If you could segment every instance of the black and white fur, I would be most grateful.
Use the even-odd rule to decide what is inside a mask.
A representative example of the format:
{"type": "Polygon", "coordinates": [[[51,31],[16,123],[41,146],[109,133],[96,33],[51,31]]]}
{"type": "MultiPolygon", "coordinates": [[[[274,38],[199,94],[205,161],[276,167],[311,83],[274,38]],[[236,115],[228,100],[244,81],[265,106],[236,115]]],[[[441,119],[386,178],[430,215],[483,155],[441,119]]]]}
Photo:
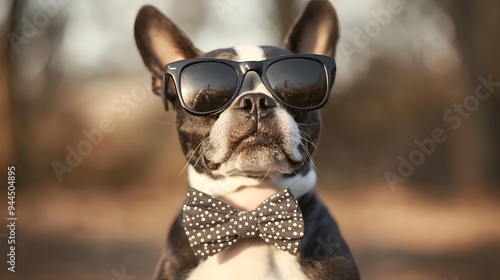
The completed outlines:
{"type": "MultiPolygon", "coordinates": [[[[253,209],[262,201],[280,189],[288,187],[299,200],[305,223],[305,233],[298,256],[293,256],[270,245],[257,238],[241,239],[228,249],[204,261],[199,261],[192,252],[182,226],[181,212],[177,217],[170,230],[165,249],[158,264],[155,279],[216,279],[220,280],[247,279],[315,279],[359,279],[359,275],[349,248],[341,236],[335,221],[315,195],[316,173],[312,166],[311,155],[315,149],[320,130],[320,116],[318,111],[306,112],[291,111],[275,100],[255,72],[248,72],[238,96],[229,107],[217,115],[198,117],[189,114],[182,109],[174,92],[170,92],[177,115],[177,128],[182,149],[188,160],[188,181],[191,187],[215,196],[237,208],[246,210],[253,209]]],[[[197,57],[210,57],[241,61],[256,61],[294,53],[312,53],[334,56],[338,34],[338,25],[335,10],[328,1],[310,1],[294,22],[284,42],[284,48],[272,47],[241,46],[204,53],[196,48],[183,32],[167,18],[151,6],[145,6],[139,11],[135,26],[135,39],[143,60],[153,76],[153,89],[159,94],[164,66],[168,63],[178,60],[197,57]]]]}

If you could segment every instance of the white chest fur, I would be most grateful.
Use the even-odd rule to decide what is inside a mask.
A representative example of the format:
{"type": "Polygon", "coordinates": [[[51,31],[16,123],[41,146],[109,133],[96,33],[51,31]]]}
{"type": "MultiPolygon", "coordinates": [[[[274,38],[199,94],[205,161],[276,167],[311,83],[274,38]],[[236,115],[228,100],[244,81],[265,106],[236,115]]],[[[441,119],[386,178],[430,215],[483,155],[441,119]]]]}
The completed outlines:
{"type": "Polygon", "coordinates": [[[307,279],[301,270],[297,257],[278,249],[271,245],[268,245],[263,241],[257,238],[251,238],[247,239],[241,239],[232,246],[224,251],[200,263],[192,272],[188,278],[188,280],[262,280],[305,280],[307,279]]]}

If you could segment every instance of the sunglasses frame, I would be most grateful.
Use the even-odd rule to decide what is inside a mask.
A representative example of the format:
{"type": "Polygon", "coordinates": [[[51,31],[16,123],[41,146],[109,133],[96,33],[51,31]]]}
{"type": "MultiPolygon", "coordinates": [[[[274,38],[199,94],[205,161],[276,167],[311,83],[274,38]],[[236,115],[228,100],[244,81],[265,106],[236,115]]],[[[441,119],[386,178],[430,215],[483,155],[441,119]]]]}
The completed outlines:
{"type": "Polygon", "coordinates": [[[259,61],[245,61],[241,62],[229,60],[212,58],[194,58],[177,61],[167,64],[164,69],[161,95],[163,99],[166,110],[168,110],[168,101],[174,101],[167,95],[168,87],[168,80],[172,78],[177,95],[183,109],[189,113],[196,116],[205,116],[215,114],[224,110],[236,99],[243,83],[244,77],[249,71],[253,71],[257,73],[263,83],[269,91],[281,104],[290,109],[300,111],[312,111],[320,108],[327,103],[335,78],[336,72],[336,65],[334,57],[314,54],[292,54],[259,61]],[[325,96],[321,103],[314,106],[305,108],[293,106],[288,104],[281,99],[278,94],[274,92],[268,80],[266,73],[267,69],[276,62],[295,58],[308,59],[318,62],[323,65],[326,78],[326,91],[325,96]],[[205,62],[215,62],[225,64],[233,68],[237,75],[237,81],[235,90],[230,100],[220,108],[205,112],[200,112],[190,109],[184,101],[180,86],[180,75],[185,68],[191,65],[205,62]]]}

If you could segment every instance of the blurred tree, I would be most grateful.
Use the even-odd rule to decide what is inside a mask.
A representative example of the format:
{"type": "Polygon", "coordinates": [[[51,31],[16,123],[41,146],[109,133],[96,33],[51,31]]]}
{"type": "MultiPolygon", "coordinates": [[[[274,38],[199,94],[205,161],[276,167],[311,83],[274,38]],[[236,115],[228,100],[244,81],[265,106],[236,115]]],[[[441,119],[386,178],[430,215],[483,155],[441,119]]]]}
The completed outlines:
{"type": "Polygon", "coordinates": [[[276,3],[276,9],[279,16],[278,20],[282,37],[283,38],[285,37],[291,24],[294,17],[297,11],[294,10],[294,2],[296,1],[290,0],[277,0],[276,3]]]}
{"type": "MultiPolygon", "coordinates": [[[[478,77],[481,76],[487,79],[491,75],[493,81],[500,82],[500,2],[496,0],[480,0],[476,1],[460,0],[437,1],[444,2],[444,6],[448,9],[454,21],[456,27],[459,50],[464,64],[470,78],[470,93],[474,92],[478,83],[478,77]]],[[[481,102],[480,113],[481,123],[476,124],[480,132],[480,140],[482,144],[482,163],[479,167],[485,174],[489,182],[499,190],[500,182],[500,87],[496,87],[490,98],[485,102],[481,102]]]]}
{"type": "Polygon", "coordinates": [[[21,184],[41,181],[41,168],[36,166],[42,152],[34,148],[35,128],[40,126],[39,122],[35,121],[52,110],[55,100],[60,78],[61,63],[57,59],[66,23],[66,19],[63,13],[50,14],[46,9],[45,2],[38,2],[22,0],[14,0],[10,14],[11,22],[9,27],[8,48],[6,52],[8,56],[8,72],[11,114],[12,138],[15,145],[14,159],[21,170],[29,172],[29,176],[20,176],[21,184]]]}
{"type": "MultiPolygon", "coordinates": [[[[0,166],[4,167],[5,166],[12,163],[13,148],[12,145],[12,138],[10,118],[9,85],[9,78],[10,74],[9,67],[9,40],[2,40],[0,44],[0,114],[0,152],[1,156],[0,161],[0,166]]],[[[6,7],[10,7],[11,11],[9,15],[2,26],[0,26],[0,36],[6,39],[11,29],[13,19],[12,15],[12,11],[14,8],[14,1],[7,1],[3,4],[6,7]]]]}

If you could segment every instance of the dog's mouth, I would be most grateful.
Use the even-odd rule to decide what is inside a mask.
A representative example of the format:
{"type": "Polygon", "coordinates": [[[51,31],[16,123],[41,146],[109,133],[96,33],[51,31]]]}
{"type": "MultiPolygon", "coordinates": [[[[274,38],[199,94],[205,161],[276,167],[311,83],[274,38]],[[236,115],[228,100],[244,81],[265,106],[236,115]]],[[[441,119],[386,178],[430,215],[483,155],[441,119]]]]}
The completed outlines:
{"type": "Polygon", "coordinates": [[[282,147],[278,144],[276,140],[269,136],[260,134],[254,134],[248,136],[233,144],[230,150],[232,154],[243,153],[248,153],[256,149],[265,149],[282,150],[282,147]]]}
{"type": "Polygon", "coordinates": [[[213,171],[218,171],[222,172],[227,176],[242,176],[256,178],[262,178],[273,172],[288,173],[303,163],[303,159],[298,160],[294,160],[292,155],[287,152],[282,142],[278,139],[269,135],[261,134],[257,133],[243,137],[233,143],[230,147],[225,157],[219,162],[212,160],[209,155],[203,155],[203,161],[206,167],[213,171]]]}

